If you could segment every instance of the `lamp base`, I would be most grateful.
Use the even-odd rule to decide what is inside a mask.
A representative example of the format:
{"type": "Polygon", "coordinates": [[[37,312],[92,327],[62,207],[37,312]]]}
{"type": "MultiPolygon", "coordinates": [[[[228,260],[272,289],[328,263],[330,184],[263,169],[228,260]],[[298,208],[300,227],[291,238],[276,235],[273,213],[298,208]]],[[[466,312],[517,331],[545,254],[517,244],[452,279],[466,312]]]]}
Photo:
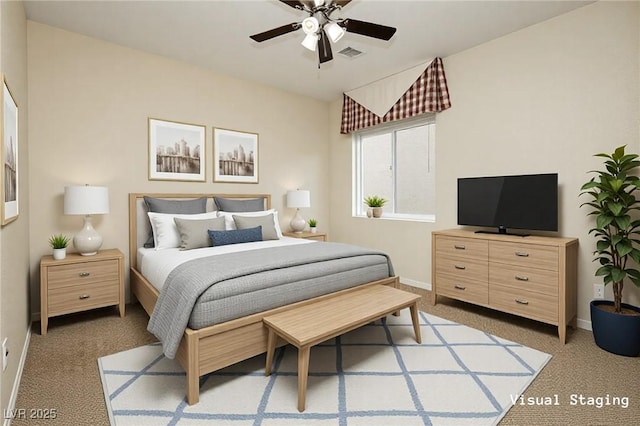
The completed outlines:
{"type": "Polygon", "coordinates": [[[296,233],[302,233],[305,228],[306,224],[306,222],[302,217],[299,212],[299,209],[296,209],[296,214],[290,223],[291,229],[296,233]]]}
{"type": "Polygon", "coordinates": [[[103,239],[92,226],[91,216],[88,215],[84,217],[84,225],[81,231],[76,234],[73,239],[73,246],[77,249],[78,253],[84,256],[89,256],[97,254],[98,251],[102,245],[103,239]]]}

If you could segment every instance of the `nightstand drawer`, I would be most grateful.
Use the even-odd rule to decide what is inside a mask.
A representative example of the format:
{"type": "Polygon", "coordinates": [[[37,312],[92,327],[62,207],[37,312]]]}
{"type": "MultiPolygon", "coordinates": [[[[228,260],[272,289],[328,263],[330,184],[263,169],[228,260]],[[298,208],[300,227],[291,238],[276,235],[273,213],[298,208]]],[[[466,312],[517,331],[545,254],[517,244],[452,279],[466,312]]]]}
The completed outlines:
{"type": "Polygon", "coordinates": [[[99,307],[113,305],[119,303],[119,284],[116,278],[115,282],[89,285],[79,285],[48,290],[48,312],[49,316],[53,316],[76,312],[99,307]]]}
{"type": "Polygon", "coordinates": [[[48,267],[48,286],[49,290],[59,288],[74,286],[79,284],[86,285],[109,281],[117,288],[119,276],[118,260],[112,260],[92,261],[83,263],[52,266],[48,267]]]}

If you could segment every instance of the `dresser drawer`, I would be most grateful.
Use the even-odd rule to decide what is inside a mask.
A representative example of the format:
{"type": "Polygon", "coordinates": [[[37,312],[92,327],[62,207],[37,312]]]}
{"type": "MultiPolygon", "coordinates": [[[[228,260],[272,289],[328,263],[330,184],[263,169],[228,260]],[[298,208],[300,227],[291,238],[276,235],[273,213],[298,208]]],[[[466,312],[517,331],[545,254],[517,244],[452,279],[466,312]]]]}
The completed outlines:
{"type": "Polygon", "coordinates": [[[492,307],[506,312],[557,325],[558,323],[558,300],[557,296],[534,292],[523,289],[517,289],[492,283],[489,290],[489,302],[492,307]]]}
{"type": "Polygon", "coordinates": [[[55,289],[49,289],[48,294],[48,312],[49,316],[54,316],[74,312],[82,311],[103,306],[115,305],[119,303],[119,286],[117,281],[114,283],[106,283],[87,285],[82,285],[63,287],[55,289]]]}
{"type": "Polygon", "coordinates": [[[436,252],[440,254],[461,257],[473,258],[486,261],[488,257],[488,242],[485,240],[480,240],[437,235],[436,238],[436,252]]]}
{"type": "Polygon", "coordinates": [[[436,257],[436,274],[446,274],[460,279],[481,281],[486,282],[488,278],[488,264],[486,260],[481,260],[473,258],[469,258],[458,256],[442,255],[438,253],[436,257]]]}
{"type": "Polygon", "coordinates": [[[515,289],[521,289],[533,291],[546,294],[555,298],[558,294],[558,273],[555,271],[541,269],[525,268],[518,266],[495,263],[489,264],[489,281],[491,286],[497,284],[503,286],[511,287],[515,289]]]}
{"type": "Polygon", "coordinates": [[[554,271],[558,271],[558,248],[554,246],[548,246],[536,244],[528,244],[490,241],[489,246],[489,258],[490,262],[496,262],[522,266],[528,268],[534,268],[545,269],[554,271]]]}
{"type": "Polygon", "coordinates": [[[436,273],[436,288],[437,294],[468,302],[485,305],[488,305],[488,285],[485,279],[484,282],[460,278],[444,274],[440,274],[436,273]]]}
{"type": "Polygon", "coordinates": [[[109,282],[117,288],[119,276],[118,260],[111,260],[93,261],[82,263],[70,264],[55,266],[51,266],[47,268],[47,278],[49,290],[82,284],[83,285],[105,282],[109,282]]]}

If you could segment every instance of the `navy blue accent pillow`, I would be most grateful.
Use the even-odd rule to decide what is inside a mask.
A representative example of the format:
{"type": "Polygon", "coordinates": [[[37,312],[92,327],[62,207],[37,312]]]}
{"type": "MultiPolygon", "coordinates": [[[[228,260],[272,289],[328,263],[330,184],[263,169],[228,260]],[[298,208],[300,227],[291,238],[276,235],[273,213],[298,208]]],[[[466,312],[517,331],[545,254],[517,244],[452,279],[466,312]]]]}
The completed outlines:
{"type": "Polygon", "coordinates": [[[213,246],[218,246],[250,242],[261,241],[263,240],[262,235],[262,226],[256,226],[258,227],[235,230],[220,231],[212,230],[207,230],[213,246]]]}

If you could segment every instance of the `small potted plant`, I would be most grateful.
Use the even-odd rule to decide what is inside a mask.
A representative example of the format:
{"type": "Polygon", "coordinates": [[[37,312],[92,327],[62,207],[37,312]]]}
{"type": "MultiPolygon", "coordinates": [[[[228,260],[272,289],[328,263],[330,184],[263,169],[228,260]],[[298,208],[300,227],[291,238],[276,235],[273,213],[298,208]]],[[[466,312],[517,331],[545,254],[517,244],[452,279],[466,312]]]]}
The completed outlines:
{"type": "Polygon", "coordinates": [[[589,215],[595,216],[595,226],[588,232],[597,238],[594,256],[600,266],[594,275],[602,277],[605,285],[611,284],[613,288],[614,301],[593,300],[590,305],[592,328],[595,342],[601,348],[616,354],[635,357],[640,355],[640,308],[622,302],[623,285],[627,279],[640,288],[640,270],[636,268],[640,260],[640,252],[638,236],[640,232],[640,220],[632,218],[640,208],[636,193],[640,186],[640,178],[635,174],[640,165],[637,154],[625,154],[625,145],[616,149],[613,154],[595,154],[604,159],[604,169],[592,171],[597,175],[582,186],[580,195],[588,195],[590,200],[581,205],[591,207],[589,215]]]}
{"type": "MultiPolygon", "coordinates": [[[[371,214],[374,218],[378,218],[382,216],[382,207],[386,204],[387,200],[377,195],[372,195],[374,196],[369,196],[364,199],[364,203],[371,209],[371,214]]],[[[370,217],[369,212],[367,212],[367,216],[370,217]]]]}
{"type": "Polygon", "coordinates": [[[70,238],[62,234],[57,234],[50,237],[49,242],[53,250],[53,255],[54,259],[59,260],[66,258],[66,249],[70,241],[70,238]]]}
{"type": "Polygon", "coordinates": [[[312,218],[313,219],[309,219],[308,222],[310,228],[310,232],[315,233],[317,232],[317,220],[312,218]]]}

